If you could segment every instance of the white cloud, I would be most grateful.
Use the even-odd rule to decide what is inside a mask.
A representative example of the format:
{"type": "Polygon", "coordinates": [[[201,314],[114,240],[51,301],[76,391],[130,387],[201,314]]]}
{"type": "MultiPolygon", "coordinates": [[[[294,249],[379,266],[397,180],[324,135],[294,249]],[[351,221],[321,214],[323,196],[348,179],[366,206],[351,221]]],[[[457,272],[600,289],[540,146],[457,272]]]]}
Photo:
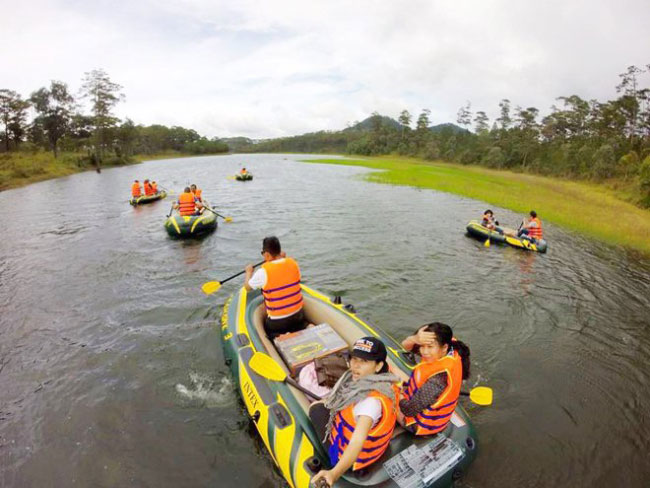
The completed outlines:
{"type": "Polygon", "coordinates": [[[644,0],[548,1],[544,2],[493,0],[455,2],[374,0],[250,1],[181,0],[107,1],[0,1],[0,25],[0,88],[14,89],[25,95],[54,79],[64,80],[77,90],[83,73],[99,66],[105,69],[113,80],[123,85],[127,100],[118,107],[118,114],[143,124],[158,123],[191,127],[208,136],[274,137],[324,129],[338,129],[375,111],[395,117],[404,107],[416,115],[423,108],[431,108],[433,122],[455,121],[456,109],[469,99],[473,108],[495,116],[499,99],[508,97],[515,104],[547,110],[557,96],[576,93],[586,98],[611,99],[620,74],[628,65],[649,63],[650,39],[643,24],[650,16],[650,4],[644,0]]]}

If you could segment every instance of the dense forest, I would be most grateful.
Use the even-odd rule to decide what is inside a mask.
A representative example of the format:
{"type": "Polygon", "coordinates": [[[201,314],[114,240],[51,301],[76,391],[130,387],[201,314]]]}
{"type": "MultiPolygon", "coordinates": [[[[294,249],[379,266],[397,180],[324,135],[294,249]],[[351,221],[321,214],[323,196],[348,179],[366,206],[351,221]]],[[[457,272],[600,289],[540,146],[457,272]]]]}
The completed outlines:
{"type": "Polygon", "coordinates": [[[192,154],[210,154],[228,152],[228,145],[218,139],[209,139],[200,135],[194,130],[181,127],[168,127],[161,125],[144,126],[135,124],[129,119],[121,120],[114,115],[114,107],[124,99],[121,86],[113,82],[104,70],[94,70],[85,74],[79,94],[74,95],[66,83],[57,80],[34,91],[27,98],[10,89],[0,89],[0,153],[16,151],[25,152],[44,150],[52,151],[56,158],[60,152],[78,153],[80,164],[116,164],[128,162],[131,156],[138,154],[144,155],[173,151],[192,154]],[[90,110],[86,114],[83,110],[84,105],[90,110]]]}
{"type": "Polygon", "coordinates": [[[508,98],[499,102],[499,116],[491,122],[484,110],[473,111],[469,102],[458,110],[457,124],[430,125],[430,110],[425,109],[415,118],[405,109],[396,120],[375,113],[364,121],[340,131],[324,131],[296,136],[255,142],[241,140],[233,141],[238,152],[333,152],[364,155],[384,155],[391,154],[446,161],[570,178],[611,182],[630,191],[630,200],[650,208],[650,88],[640,86],[642,77],[650,72],[649,64],[645,70],[632,65],[620,76],[620,82],[616,88],[617,98],[608,101],[586,100],[577,95],[559,97],[546,116],[542,117],[538,108],[515,106],[508,98]]]}

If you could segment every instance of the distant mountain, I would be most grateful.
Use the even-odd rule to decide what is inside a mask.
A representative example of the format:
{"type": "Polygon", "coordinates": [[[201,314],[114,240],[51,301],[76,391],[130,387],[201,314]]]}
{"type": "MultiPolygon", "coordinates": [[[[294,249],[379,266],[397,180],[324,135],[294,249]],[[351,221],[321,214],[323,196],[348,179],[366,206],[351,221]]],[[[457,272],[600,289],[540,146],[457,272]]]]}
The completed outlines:
{"type": "MultiPolygon", "coordinates": [[[[400,123],[396,120],[390,117],[381,115],[373,115],[343,130],[343,132],[354,131],[371,131],[377,125],[394,129],[401,129],[400,123]]],[[[465,133],[469,131],[453,123],[444,123],[428,127],[432,132],[437,133],[445,131],[450,131],[453,133],[465,133]]]]}
{"type": "Polygon", "coordinates": [[[225,138],[219,139],[224,142],[228,145],[230,152],[237,152],[242,150],[250,146],[256,142],[250,138],[244,137],[233,137],[229,138],[225,138]]]}
{"type": "Polygon", "coordinates": [[[454,133],[465,133],[469,131],[455,124],[451,123],[443,123],[438,125],[430,126],[429,130],[435,133],[439,133],[448,130],[454,133]]]}
{"type": "Polygon", "coordinates": [[[373,115],[356,124],[343,130],[344,132],[349,131],[368,131],[372,130],[378,124],[383,127],[387,127],[400,130],[401,126],[398,121],[392,118],[387,116],[377,115],[373,115]]]}

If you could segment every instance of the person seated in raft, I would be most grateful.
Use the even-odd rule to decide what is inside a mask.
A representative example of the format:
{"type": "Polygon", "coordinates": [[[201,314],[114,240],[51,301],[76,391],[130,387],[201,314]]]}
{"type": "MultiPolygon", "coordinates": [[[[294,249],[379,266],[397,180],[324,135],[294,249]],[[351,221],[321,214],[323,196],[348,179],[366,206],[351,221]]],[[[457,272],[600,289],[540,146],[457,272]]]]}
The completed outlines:
{"type": "Polygon", "coordinates": [[[337,382],[331,392],[323,401],[312,405],[309,414],[316,429],[329,451],[332,469],[319,471],[312,479],[313,486],[318,486],[319,479],[325,480],[331,487],[350,468],[354,471],[358,471],[381,459],[389,445],[396,422],[396,406],[398,395],[396,383],[399,379],[388,370],[386,346],[377,337],[365,337],[357,340],[352,348],[349,368],[337,382]]]}
{"type": "Polygon", "coordinates": [[[178,209],[181,216],[185,216],[200,215],[200,210],[204,207],[202,205],[191,191],[189,187],[185,187],[184,192],[179,195],[179,199],[177,201],[173,206],[176,209],[178,209]]]}
{"type": "Polygon", "coordinates": [[[196,184],[192,184],[190,187],[192,192],[198,200],[200,202],[202,202],[202,190],[197,188],[196,184]]]}
{"type": "Polygon", "coordinates": [[[494,230],[503,235],[503,230],[497,226],[500,224],[495,220],[494,215],[492,210],[488,209],[484,213],[482,217],[481,225],[489,230],[494,230]]]}
{"type": "Polygon", "coordinates": [[[240,174],[242,175],[246,175],[247,173],[247,171],[245,167],[244,167],[240,170],[240,174]]]}
{"type": "Polygon", "coordinates": [[[145,179],[143,184],[144,188],[144,192],[146,196],[150,196],[155,194],[153,188],[148,179],[145,179]]]}
{"type": "Polygon", "coordinates": [[[417,435],[431,435],[443,431],[449,422],[456,406],[460,392],[462,380],[468,378],[470,373],[470,350],[464,343],[454,338],[452,330],[448,325],[437,322],[433,322],[422,327],[413,335],[406,338],[401,345],[406,349],[420,355],[421,360],[414,369],[408,381],[402,388],[402,395],[399,403],[398,422],[408,430],[417,435]]]}
{"type": "Polygon", "coordinates": [[[300,285],[301,281],[301,273],[297,262],[282,252],[279,239],[273,235],[263,239],[261,254],[265,261],[254,274],[252,264],[246,265],[244,287],[249,291],[261,288],[267,315],[264,326],[267,336],[272,340],[280,335],[305,329],[305,319],[303,309],[303,298],[300,285]]]}
{"type": "Polygon", "coordinates": [[[529,216],[530,214],[530,219],[525,219],[523,227],[519,231],[517,235],[518,237],[522,237],[529,238],[533,242],[543,239],[542,226],[541,220],[537,217],[537,213],[533,210],[531,210],[529,216]]]}
{"type": "Polygon", "coordinates": [[[133,198],[137,198],[141,196],[142,195],[141,186],[140,188],[139,180],[134,180],[134,182],[132,185],[131,191],[132,195],[133,198]]]}
{"type": "Polygon", "coordinates": [[[157,183],[154,181],[152,181],[151,184],[151,186],[153,190],[154,194],[158,194],[158,190],[157,183]]]}

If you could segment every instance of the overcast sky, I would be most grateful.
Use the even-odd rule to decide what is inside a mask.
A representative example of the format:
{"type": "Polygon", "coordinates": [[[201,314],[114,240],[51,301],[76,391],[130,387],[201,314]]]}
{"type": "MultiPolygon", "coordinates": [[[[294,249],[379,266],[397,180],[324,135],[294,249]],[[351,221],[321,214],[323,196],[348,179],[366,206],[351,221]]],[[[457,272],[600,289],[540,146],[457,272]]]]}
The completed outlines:
{"type": "Polygon", "coordinates": [[[75,93],[85,72],[102,67],[122,88],[127,99],[116,108],[117,115],[142,124],[158,123],[192,128],[207,136],[279,137],[324,129],[338,130],[375,112],[395,117],[406,108],[416,117],[423,108],[430,108],[432,123],[455,122],[458,108],[469,100],[473,110],[485,110],[493,119],[500,99],[509,98],[514,105],[534,106],[546,113],[556,97],[573,94],[603,100],[614,98],[618,75],[630,65],[644,66],[650,62],[650,0],[404,0],[281,0],[265,1],[233,0],[0,0],[0,88],[12,89],[26,96],[53,79],[65,81],[75,93]]]}

